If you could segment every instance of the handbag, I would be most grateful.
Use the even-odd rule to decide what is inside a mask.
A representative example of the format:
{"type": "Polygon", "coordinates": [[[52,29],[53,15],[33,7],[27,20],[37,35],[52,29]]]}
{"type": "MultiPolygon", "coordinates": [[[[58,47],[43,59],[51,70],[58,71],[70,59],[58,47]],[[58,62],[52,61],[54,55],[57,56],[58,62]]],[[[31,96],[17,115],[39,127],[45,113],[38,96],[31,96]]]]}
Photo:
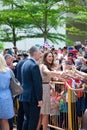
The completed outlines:
{"type": "Polygon", "coordinates": [[[11,74],[10,87],[12,94],[13,97],[17,96],[23,93],[23,88],[22,88],[20,83],[15,77],[12,71],[11,72],[10,70],[11,74]]]}
{"type": "Polygon", "coordinates": [[[23,88],[21,86],[19,81],[14,77],[14,79],[12,76],[10,83],[10,87],[12,94],[13,97],[17,96],[23,93],[23,88]]]}

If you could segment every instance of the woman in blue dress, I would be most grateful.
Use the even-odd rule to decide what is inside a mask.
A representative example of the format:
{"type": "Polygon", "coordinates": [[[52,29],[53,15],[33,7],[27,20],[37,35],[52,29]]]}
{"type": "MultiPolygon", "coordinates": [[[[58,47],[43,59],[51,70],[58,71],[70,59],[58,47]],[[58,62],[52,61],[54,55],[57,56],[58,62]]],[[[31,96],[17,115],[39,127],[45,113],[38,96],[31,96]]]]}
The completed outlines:
{"type": "Polygon", "coordinates": [[[9,85],[10,87],[10,81],[11,77],[10,73],[10,69],[8,68],[7,67],[5,60],[3,56],[3,55],[0,54],[0,123],[2,130],[9,130],[9,126],[8,119],[12,118],[14,116],[14,112],[13,103],[11,91],[9,85]]]}

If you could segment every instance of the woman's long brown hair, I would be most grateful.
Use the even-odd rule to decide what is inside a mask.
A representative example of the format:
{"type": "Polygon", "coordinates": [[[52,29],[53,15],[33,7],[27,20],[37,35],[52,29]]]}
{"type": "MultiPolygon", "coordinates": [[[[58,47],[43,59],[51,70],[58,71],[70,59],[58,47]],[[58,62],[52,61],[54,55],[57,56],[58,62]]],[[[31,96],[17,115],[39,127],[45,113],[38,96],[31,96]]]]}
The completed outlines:
{"type": "Polygon", "coordinates": [[[54,56],[52,52],[50,51],[49,51],[45,53],[43,57],[43,64],[45,64],[49,70],[52,70],[52,66],[54,66],[54,56]],[[51,64],[47,62],[47,60],[46,59],[49,53],[51,53],[53,58],[53,60],[51,64]]]}

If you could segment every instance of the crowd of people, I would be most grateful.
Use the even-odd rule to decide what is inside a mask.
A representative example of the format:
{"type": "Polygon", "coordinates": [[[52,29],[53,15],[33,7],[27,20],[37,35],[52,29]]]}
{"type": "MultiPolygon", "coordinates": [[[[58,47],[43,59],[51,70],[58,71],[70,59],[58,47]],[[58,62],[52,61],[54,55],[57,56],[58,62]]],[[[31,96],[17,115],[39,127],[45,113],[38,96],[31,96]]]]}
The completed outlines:
{"type": "Polygon", "coordinates": [[[71,46],[60,48],[58,50],[53,47],[49,48],[32,46],[26,53],[20,54],[13,54],[11,50],[9,49],[5,49],[3,54],[0,54],[0,125],[2,130],[13,130],[13,120],[15,112],[14,111],[14,102],[17,98],[19,102],[19,107],[17,115],[17,130],[47,130],[48,128],[48,124],[50,123],[55,126],[68,130],[68,100],[69,102],[68,95],[68,89],[70,86],[71,92],[71,102],[72,120],[72,124],[73,130],[78,130],[79,128],[82,130],[87,130],[86,122],[84,126],[83,123],[84,125],[83,117],[87,118],[87,117],[83,116],[83,115],[87,108],[87,53],[87,45],[83,46],[79,45],[74,45],[76,46],[71,46]],[[20,95],[14,98],[12,96],[10,88],[10,84],[11,76],[10,71],[13,71],[14,74],[21,84],[23,88],[23,93],[20,95]],[[59,85],[56,83],[60,82],[64,84],[59,85]]]}

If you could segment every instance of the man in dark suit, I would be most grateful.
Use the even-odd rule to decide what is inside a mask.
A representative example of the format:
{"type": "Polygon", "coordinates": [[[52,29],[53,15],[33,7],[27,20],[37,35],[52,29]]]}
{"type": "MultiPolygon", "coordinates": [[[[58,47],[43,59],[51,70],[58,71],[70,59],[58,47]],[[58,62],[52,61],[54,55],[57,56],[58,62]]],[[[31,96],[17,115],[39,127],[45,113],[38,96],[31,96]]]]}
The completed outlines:
{"type": "Polygon", "coordinates": [[[30,58],[23,63],[25,64],[23,64],[21,73],[22,75],[22,84],[24,91],[22,95],[23,106],[25,115],[24,118],[23,126],[22,130],[36,130],[39,118],[40,110],[41,105],[42,107],[42,80],[38,64],[37,64],[36,60],[38,60],[40,55],[39,49],[34,46],[32,47],[31,47],[29,51],[30,55],[30,58]]]}
{"type": "MultiPolygon", "coordinates": [[[[17,130],[22,130],[23,123],[24,119],[24,115],[23,104],[21,100],[22,95],[19,95],[19,105],[17,119],[17,130]]],[[[21,71],[22,66],[27,59],[28,59],[28,54],[24,53],[23,55],[23,59],[19,61],[16,67],[17,75],[17,77],[16,77],[22,85],[21,71]]]]}

